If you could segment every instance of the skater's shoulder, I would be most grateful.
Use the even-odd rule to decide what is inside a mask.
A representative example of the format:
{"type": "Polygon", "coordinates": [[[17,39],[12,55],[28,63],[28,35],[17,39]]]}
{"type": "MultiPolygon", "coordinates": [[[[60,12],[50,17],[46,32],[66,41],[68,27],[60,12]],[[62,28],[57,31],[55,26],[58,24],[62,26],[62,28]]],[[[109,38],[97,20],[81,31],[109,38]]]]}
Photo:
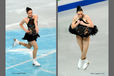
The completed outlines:
{"type": "Polygon", "coordinates": [[[34,18],[38,18],[38,15],[36,14],[33,15],[34,18]]]}
{"type": "Polygon", "coordinates": [[[23,20],[25,21],[29,18],[27,17],[23,18],[23,20]]]}
{"type": "Polygon", "coordinates": [[[86,18],[90,18],[88,15],[84,14],[85,19],[86,18]]]}

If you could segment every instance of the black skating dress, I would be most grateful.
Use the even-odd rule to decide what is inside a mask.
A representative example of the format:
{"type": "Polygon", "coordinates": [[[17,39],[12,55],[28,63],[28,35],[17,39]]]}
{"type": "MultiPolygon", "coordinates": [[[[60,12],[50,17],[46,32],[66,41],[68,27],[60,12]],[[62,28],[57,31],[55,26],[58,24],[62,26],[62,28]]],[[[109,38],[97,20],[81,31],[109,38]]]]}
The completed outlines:
{"type": "MultiPolygon", "coordinates": [[[[98,31],[98,29],[96,25],[93,26],[95,27],[88,27],[80,24],[76,26],[76,27],[72,29],[71,24],[70,24],[69,28],[69,32],[73,34],[77,35],[83,38],[83,37],[87,37],[91,35],[95,35],[98,31]]],[[[79,20],[84,22],[84,23],[88,24],[89,23],[85,22],[81,17],[79,20]]],[[[76,20],[75,24],[77,22],[76,20]]]]}
{"type": "Polygon", "coordinates": [[[21,39],[27,40],[29,42],[34,40],[37,41],[37,38],[41,36],[37,33],[36,32],[35,28],[34,19],[32,18],[27,17],[29,18],[29,21],[27,25],[28,29],[30,32],[31,33],[25,33],[24,37],[21,39]]]}

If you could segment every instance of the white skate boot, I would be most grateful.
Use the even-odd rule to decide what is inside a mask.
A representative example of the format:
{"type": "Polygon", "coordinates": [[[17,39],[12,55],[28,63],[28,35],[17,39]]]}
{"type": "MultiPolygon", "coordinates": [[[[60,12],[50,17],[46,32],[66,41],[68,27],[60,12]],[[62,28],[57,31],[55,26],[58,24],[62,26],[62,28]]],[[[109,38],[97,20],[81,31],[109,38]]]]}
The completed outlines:
{"type": "Polygon", "coordinates": [[[82,61],[84,62],[82,69],[85,70],[86,70],[89,65],[89,61],[86,59],[82,61]]]}
{"type": "Polygon", "coordinates": [[[37,58],[33,59],[33,65],[36,66],[40,66],[40,63],[35,59],[37,58]]]}
{"type": "Polygon", "coordinates": [[[16,39],[14,39],[13,47],[15,47],[18,43],[19,45],[19,41],[16,39]]]}
{"type": "Polygon", "coordinates": [[[78,69],[81,69],[82,68],[83,60],[79,59],[78,64],[78,69]]]}

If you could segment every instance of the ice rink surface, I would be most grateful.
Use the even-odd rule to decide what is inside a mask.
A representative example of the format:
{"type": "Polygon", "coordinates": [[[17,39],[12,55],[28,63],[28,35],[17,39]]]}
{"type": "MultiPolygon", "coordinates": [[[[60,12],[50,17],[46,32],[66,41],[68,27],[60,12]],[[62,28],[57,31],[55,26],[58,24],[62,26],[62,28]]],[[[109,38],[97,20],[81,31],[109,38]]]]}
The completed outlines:
{"type": "Polygon", "coordinates": [[[76,40],[76,36],[69,33],[68,29],[71,22],[72,22],[72,18],[74,17],[76,9],[73,9],[61,12],[58,13],[58,76],[108,76],[108,54],[109,50],[108,45],[108,34],[109,36],[108,27],[109,27],[108,22],[108,1],[103,1],[105,2],[100,2],[95,4],[84,6],[82,7],[84,11],[85,14],[89,15],[93,22],[98,27],[99,31],[95,36],[91,36],[89,49],[88,50],[87,58],[90,62],[90,64],[86,71],[78,70],[77,68],[77,64],[81,54],[81,52],[76,40]]]}
{"type": "Polygon", "coordinates": [[[24,31],[20,30],[11,30],[6,32],[6,76],[46,76],[44,75],[49,76],[56,76],[56,33],[55,28],[47,28],[49,29],[45,28],[46,29],[42,28],[44,29],[40,29],[40,35],[41,37],[37,39],[38,49],[39,47],[38,51],[37,56],[38,59],[37,59],[41,65],[40,67],[36,67],[32,65],[32,59],[33,55],[32,57],[33,48],[29,49],[26,48],[22,46],[16,45],[18,46],[14,47],[12,46],[14,37],[18,39],[18,40],[26,43],[28,42],[21,39],[23,37],[24,33],[24,31]]]}

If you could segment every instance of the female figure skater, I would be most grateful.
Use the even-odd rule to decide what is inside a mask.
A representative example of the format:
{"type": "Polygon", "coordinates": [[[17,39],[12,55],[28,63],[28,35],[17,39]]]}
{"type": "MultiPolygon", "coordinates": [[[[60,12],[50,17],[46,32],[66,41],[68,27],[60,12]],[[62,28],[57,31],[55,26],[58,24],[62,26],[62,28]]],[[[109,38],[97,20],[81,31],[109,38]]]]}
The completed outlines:
{"type": "Polygon", "coordinates": [[[33,65],[38,66],[40,66],[40,63],[37,62],[37,57],[36,59],[37,54],[38,46],[36,41],[38,37],[40,37],[38,33],[39,32],[38,25],[38,16],[37,15],[33,15],[32,10],[32,9],[28,7],[26,8],[26,12],[28,16],[29,17],[24,18],[20,23],[20,27],[26,32],[24,37],[23,38],[23,39],[28,41],[28,44],[26,43],[21,42],[16,39],[14,39],[14,46],[18,45],[16,44],[22,45],[28,48],[29,50],[33,45],[34,50],[33,51],[33,65]],[[23,26],[24,22],[25,24],[26,22],[28,29],[27,29],[23,26]]]}
{"type": "Polygon", "coordinates": [[[83,69],[84,70],[88,67],[89,61],[87,59],[86,55],[88,50],[90,39],[90,35],[95,35],[98,31],[97,27],[93,25],[93,24],[89,16],[83,13],[83,9],[79,6],[77,6],[77,10],[76,13],[77,13],[74,17],[72,21],[72,23],[69,28],[69,32],[76,35],[76,38],[81,50],[81,58],[79,60],[78,65],[78,69],[83,69]]]}

